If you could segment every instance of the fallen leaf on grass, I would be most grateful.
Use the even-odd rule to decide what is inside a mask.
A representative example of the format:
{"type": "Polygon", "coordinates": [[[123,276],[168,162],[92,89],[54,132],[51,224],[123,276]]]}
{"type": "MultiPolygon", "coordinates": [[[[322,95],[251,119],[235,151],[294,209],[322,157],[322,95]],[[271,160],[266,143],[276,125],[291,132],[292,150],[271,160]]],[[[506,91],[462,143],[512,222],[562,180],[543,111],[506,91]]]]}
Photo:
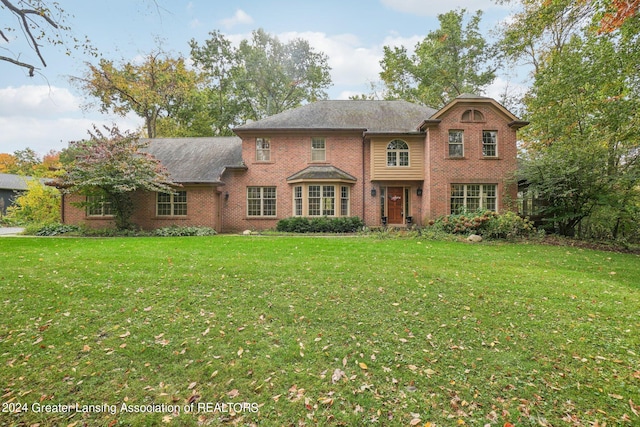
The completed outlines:
{"type": "Polygon", "coordinates": [[[317,400],[322,404],[327,406],[331,406],[332,405],[334,401],[332,398],[328,397],[322,397],[317,400]]]}
{"type": "Polygon", "coordinates": [[[640,416],[638,410],[640,410],[640,405],[635,405],[633,401],[630,399],[629,398],[629,403],[631,410],[636,416],[640,416]]]}
{"type": "Polygon", "coordinates": [[[189,390],[191,390],[196,387],[197,383],[198,382],[193,382],[189,384],[188,389],[189,390]]]}
{"type": "Polygon", "coordinates": [[[234,389],[226,393],[229,398],[234,398],[238,396],[239,394],[239,393],[238,389],[234,389]]]}
{"type": "Polygon", "coordinates": [[[364,370],[367,370],[368,368],[368,367],[364,362],[360,362],[359,365],[360,368],[364,370]]]}
{"type": "Polygon", "coordinates": [[[415,426],[421,423],[421,419],[419,418],[415,418],[411,420],[409,425],[411,426],[415,426]]]}
{"type": "Polygon", "coordinates": [[[127,331],[123,334],[119,335],[120,338],[125,338],[131,335],[129,331],[127,331]]]}
{"type": "Polygon", "coordinates": [[[332,377],[332,383],[334,384],[338,382],[341,378],[346,377],[346,376],[345,372],[340,369],[335,369],[333,374],[332,377]]]}

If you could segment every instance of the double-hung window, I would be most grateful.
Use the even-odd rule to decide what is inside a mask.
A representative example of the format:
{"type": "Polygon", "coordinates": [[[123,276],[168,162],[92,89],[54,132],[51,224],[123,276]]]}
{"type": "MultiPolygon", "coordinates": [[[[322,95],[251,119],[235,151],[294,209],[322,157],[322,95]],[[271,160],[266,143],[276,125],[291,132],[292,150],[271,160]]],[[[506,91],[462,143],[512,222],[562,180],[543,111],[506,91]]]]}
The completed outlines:
{"type": "Polygon", "coordinates": [[[340,189],[341,193],[340,206],[340,215],[344,217],[345,216],[349,216],[349,211],[350,201],[349,192],[350,188],[347,186],[341,186],[340,189]]]}
{"type": "Polygon", "coordinates": [[[322,162],[326,161],[326,144],[324,138],[314,137],[311,141],[311,162],[322,162]]]}
{"type": "Polygon", "coordinates": [[[497,157],[497,131],[482,131],[482,151],[483,157],[497,157]]]}
{"type": "Polygon", "coordinates": [[[268,138],[256,138],[256,161],[268,162],[271,160],[270,139],[268,138]]]}
{"type": "Polygon", "coordinates": [[[276,187],[247,187],[247,215],[250,217],[276,217],[276,187]]]}
{"type": "Polygon", "coordinates": [[[294,188],[294,216],[302,216],[303,214],[303,187],[301,186],[297,186],[295,187],[294,188]]]}
{"type": "Polygon", "coordinates": [[[464,157],[464,140],[463,136],[464,134],[462,130],[449,130],[448,147],[448,153],[449,157],[454,158],[458,158],[464,157]]]}
{"type": "Polygon", "coordinates": [[[157,201],[156,210],[157,216],[187,216],[187,191],[178,191],[174,193],[157,193],[157,201]]]}

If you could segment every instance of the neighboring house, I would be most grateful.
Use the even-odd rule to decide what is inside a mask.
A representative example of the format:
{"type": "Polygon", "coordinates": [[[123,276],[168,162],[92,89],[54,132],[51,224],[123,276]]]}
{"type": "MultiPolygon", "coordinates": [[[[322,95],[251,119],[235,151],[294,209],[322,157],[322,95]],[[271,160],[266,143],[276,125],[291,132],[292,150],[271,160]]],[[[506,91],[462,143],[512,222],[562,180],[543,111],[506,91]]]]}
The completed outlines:
{"type": "MultiPolygon", "coordinates": [[[[175,194],[138,194],[133,222],[144,228],[155,228],[168,225],[196,225],[213,227],[220,231],[274,228],[278,220],[294,216],[317,217],[359,216],[368,226],[420,224],[442,215],[476,209],[516,210],[517,184],[514,177],[517,166],[516,131],[526,125],[493,99],[472,95],[461,95],[441,109],[437,110],[403,101],[320,101],[234,128],[237,137],[152,139],[147,150],[165,165],[175,181],[182,184],[175,194]]],[[[66,195],[63,205],[63,220],[69,223],[83,223],[101,228],[112,224],[108,205],[88,212],[75,207],[71,202],[83,200],[77,195],[66,195]]]]}
{"type": "Polygon", "coordinates": [[[6,215],[7,209],[14,204],[15,199],[21,195],[24,192],[28,190],[27,182],[33,179],[32,177],[12,174],[0,174],[0,216],[6,215]]]}

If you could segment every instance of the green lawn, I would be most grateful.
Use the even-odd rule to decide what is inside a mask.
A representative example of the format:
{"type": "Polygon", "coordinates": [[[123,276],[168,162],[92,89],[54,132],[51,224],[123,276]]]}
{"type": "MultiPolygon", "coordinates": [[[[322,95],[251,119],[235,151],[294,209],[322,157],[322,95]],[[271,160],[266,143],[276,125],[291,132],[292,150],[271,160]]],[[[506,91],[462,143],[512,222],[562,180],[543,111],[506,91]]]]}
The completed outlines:
{"type": "Polygon", "coordinates": [[[214,425],[417,425],[536,426],[640,425],[640,258],[636,255],[527,244],[473,244],[408,239],[218,236],[197,238],[0,238],[0,425],[79,426],[214,425]]]}

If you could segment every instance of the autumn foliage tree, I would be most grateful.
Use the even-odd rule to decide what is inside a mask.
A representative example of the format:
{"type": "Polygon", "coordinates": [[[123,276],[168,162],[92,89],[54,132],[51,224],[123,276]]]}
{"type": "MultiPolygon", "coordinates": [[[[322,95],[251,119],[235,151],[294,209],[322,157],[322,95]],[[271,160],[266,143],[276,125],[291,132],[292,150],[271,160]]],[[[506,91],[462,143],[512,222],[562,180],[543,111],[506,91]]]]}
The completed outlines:
{"type": "Polygon", "coordinates": [[[595,237],[635,239],[640,235],[640,117],[640,82],[638,76],[640,29],[628,18],[614,31],[601,31],[602,2],[563,0],[543,1],[535,0],[522,0],[523,8],[507,26],[502,43],[504,52],[517,60],[525,59],[534,66],[533,83],[524,100],[526,108],[525,118],[532,123],[520,133],[526,152],[523,163],[523,177],[529,182],[531,190],[545,201],[543,213],[554,229],[562,234],[595,237]]]}
{"type": "Polygon", "coordinates": [[[111,112],[123,116],[132,112],[144,119],[147,136],[152,139],[157,136],[157,123],[159,119],[169,117],[191,98],[197,86],[198,77],[195,72],[187,69],[184,58],[180,57],[174,58],[159,50],[157,50],[146,55],[141,63],[125,62],[118,65],[111,60],[101,59],[97,65],[88,64],[88,69],[83,77],[72,79],[85,93],[96,99],[102,112],[111,112]]]}
{"type": "Polygon", "coordinates": [[[640,0],[612,0],[610,5],[607,8],[600,22],[600,32],[612,32],[618,29],[629,19],[631,19],[640,15],[640,0]]]}
{"type": "Polygon", "coordinates": [[[30,223],[41,224],[55,223],[60,221],[60,194],[58,190],[44,184],[38,180],[33,179],[26,181],[27,191],[16,198],[14,205],[7,208],[7,217],[10,222],[20,225],[25,225],[30,223]]]}
{"type": "Polygon", "coordinates": [[[143,150],[148,144],[129,132],[122,133],[116,126],[104,128],[106,133],[95,127],[88,140],[70,143],[70,150],[76,154],[75,160],[68,168],[67,172],[55,182],[57,186],[67,192],[83,194],[90,197],[82,205],[86,206],[91,203],[109,203],[114,214],[117,229],[127,229],[132,227],[131,216],[133,212],[133,193],[139,190],[173,193],[175,184],[171,180],[169,174],[159,161],[143,150]]]}

